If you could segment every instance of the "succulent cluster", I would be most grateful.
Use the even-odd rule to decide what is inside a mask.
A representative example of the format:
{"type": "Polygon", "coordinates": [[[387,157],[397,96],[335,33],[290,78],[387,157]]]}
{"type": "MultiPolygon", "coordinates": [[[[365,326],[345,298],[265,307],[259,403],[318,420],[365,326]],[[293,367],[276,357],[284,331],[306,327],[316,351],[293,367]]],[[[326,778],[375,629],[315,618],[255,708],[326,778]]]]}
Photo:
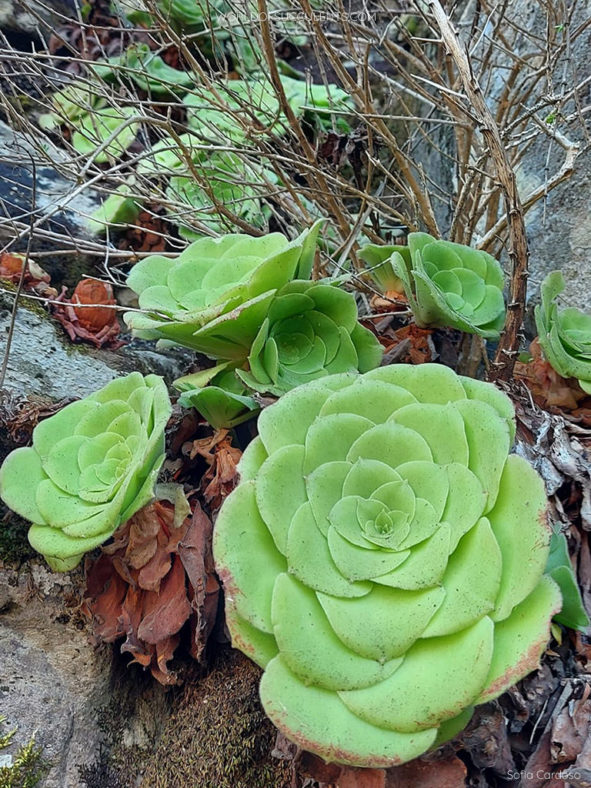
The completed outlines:
{"type": "Polygon", "coordinates": [[[236,234],[217,239],[202,238],[191,245],[175,260],[153,255],[134,265],[127,284],[139,294],[139,305],[145,312],[129,312],[123,318],[137,336],[162,339],[200,351],[221,362],[214,370],[185,377],[174,383],[182,393],[182,403],[193,405],[216,426],[233,426],[260,409],[251,395],[256,392],[278,396],[300,384],[338,372],[367,371],[379,365],[383,351],[377,338],[359,323],[355,298],[335,285],[309,281],[320,222],[291,242],[279,233],[257,238],[236,234]]]}
{"type": "Polygon", "coordinates": [[[325,758],[359,766],[386,766],[412,759],[464,727],[474,706],[495,697],[536,667],[549,633],[550,620],[561,604],[558,586],[544,574],[550,541],[543,482],[522,458],[508,454],[515,434],[511,401],[491,385],[460,377],[441,365],[416,366],[393,365],[359,376],[335,375],[298,387],[260,414],[259,435],[242,456],[240,484],[223,505],[216,524],[214,554],[225,589],[227,617],[234,644],[265,668],[260,690],[266,713],[291,740],[325,758]]]}
{"type": "Polygon", "coordinates": [[[427,233],[409,233],[407,246],[382,247],[370,245],[364,248],[362,258],[372,266],[372,275],[377,284],[389,290],[404,289],[418,326],[449,326],[468,333],[474,333],[490,339],[497,339],[505,323],[505,307],[503,295],[504,278],[500,263],[489,254],[460,244],[435,239],[427,233]]]}
{"type": "Polygon", "coordinates": [[[135,265],[127,280],[127,285],[139,295],[139,306],[149,314],[127,312],[123,318],[136,335],[151,339],[164,339],[222,359],[242,358],[247,354],[277,290],[294,278],[308,279],[311,273],[319,223],[292,242],[278,232],[255,238],[241,234],[228,234],[219,238],[203,238],[193,243],[176,259],[156,255],[146,258],[135,265]]]}
{"type": "Polygon", "coordinates": [[[577,378],[579,385],[586,393],[591,394],[591,316],[576,308],[559,308],[556,302],[559,295],[564,291],[565,285],[563,274],[559,271],[554,271],[545,278],[541,287],[541,303],[534,309],[539,342],[550,365],[564,378],[577,378]]]}
{"type": "Polygon", "coordinates": [[[64,571],[74,568],[85,553],[106,541],[118,526],[151,500],[157,475],[164,458],[164,430],[172,409],[163,378],[135,372],[113,381],[89,397],[72,403],[35,427],[32,447],[17,448],[8,456],[0,469],[0,496],[9,507],[32,523],[28,534],[30,543],[55,570],[64,571]]]}

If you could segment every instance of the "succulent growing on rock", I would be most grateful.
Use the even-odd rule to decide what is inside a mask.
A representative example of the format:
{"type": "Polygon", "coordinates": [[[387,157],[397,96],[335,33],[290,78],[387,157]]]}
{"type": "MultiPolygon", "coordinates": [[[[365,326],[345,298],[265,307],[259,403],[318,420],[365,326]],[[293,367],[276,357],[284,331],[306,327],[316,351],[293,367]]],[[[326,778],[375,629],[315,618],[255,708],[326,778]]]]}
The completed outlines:
{"type": "Polygon", "coordinates": [[[535,308],[535,316],[539,342],[549,363],[555,371],[565,378],[577,378],[580,386],[586,393],[591,394],[591,316],[574,307],[559,309],[556,303],[557,297],[563,292],[565,285],[563,274],[559,271],[553,271],[545,278],[541,287],[542,303],[535,308]]]}
{"type": "Polygon", "coordinates": [[[320,379],[291,391],[259,416],[259,435],[242,456],[240,483],[223,504],[215,529],[214,556],[225,587],[228,621],[234,644],[265,668],[260,689],[266,713],[291,740],[326,759],[361,766],[390,766],[413,758],[455,734],[467,723],[474,705],[492,699],[536,667],[548,636],[551,616],[561,607],[560,591],[552,580],[544,576],[550,533],[546,520],[546,498],[542,480],[525,460],[509,453],[514,434],[513,409],[507,397],[489,384],[461,377],[442,365],[381,367],[363,375],[341,374],[320,379]]]}
{"type": "MultiPolygon", "coordinates": [[[[500,264],[491,255],[460,244],[435,239],[427,233],[409,233],[407,247],[386,247],[392,250],[389,264],[395,277],[401,280],[418,326],[448,326],[470,333],[476,333],[486,338],[497,339],[505,321],[505,307],[503,295],[504,278],[500,264]]],[[[363,249],[365,256],[373,254],[380,261],[380,247],[368,246],[363,249]]],[[[384,278],[384,270],[380,267],[379,275],[384,278]]]]}
{"type": "Polygon", "coordinates": [[[146,258],[135,265],[127,280],[128,286],[139,294],[139,306],[151,314],[132,312],[124,314],[124,320],[137,336],[149,339],[164,339],[222,359],[244,359],[265,317],[276,291],[291,280],[309,278],[313,265],[316,240],[321,221],[316,223],[292,242],[278,232],[254,238],[244,234],[229,234],[217,239],[203,238],[193,243],[176,259],[155,255],[146,258]]]}
{"type": "Polygon", "coordinates": [[[66,571],[75,567],[85,553],[107,540],[118,526],[151,500],[158,471],[164,458],[164,430],[171,411],[170,401],[162,377],[135,372],[111,382],[94,394],[68,405],[53,416],[39,423],[33,431],[33,446],[14,450],[6,459],[0,469],[0,496],[9,507],[32,523],[29,532],[29,541],[54,570],[66,571]]]}
{"type": "Polygon", "coordinates": [[[366,372],[380,364],[383,350],[376,337],[358,322],[356,302],[353,295],[328,284],[302,281],[293,281],[282,288],[272,302],[267,315],[253,343],[249,356],[249,371],[237,370],[238,376],[252,389],[278,396],[299,385],[333,373],[359,371],[366,372]]]}

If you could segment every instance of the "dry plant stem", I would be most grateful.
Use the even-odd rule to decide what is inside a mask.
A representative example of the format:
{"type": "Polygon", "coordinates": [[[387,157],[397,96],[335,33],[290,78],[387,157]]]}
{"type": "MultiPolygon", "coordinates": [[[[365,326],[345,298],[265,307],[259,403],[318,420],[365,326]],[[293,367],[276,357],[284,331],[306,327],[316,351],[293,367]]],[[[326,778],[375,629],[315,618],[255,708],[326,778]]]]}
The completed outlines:
{"type": "Polygon", "coordinates": [[[37,180],[35,160],[31,157],[32,171],[32,186],[30,220],[30,225],[25,257],[22,266],[16,291],[14,294],[14,299],[4,355],[0,372],[0,390],[3,387],[6,375],[18,308],[19,299],[28,269],[29,259],[33,238],[33,227],[36,204],[36,184],[37,180]]]}
{"type": "Polygon", "coordinates": [[[511,281],[506,326],[500,340],[498,349],[489,374],[491,381],[508,381],[512,376],[519,345],[519,334],[523,321],[527,288],[528,258],[527,239],[523,211],[517,188],[515,175],[508,157],[496,122],[486,103],[481,88],[476,79],[468,56],[439,0],[430,0],[429,7],[435,18],[443,40],[456,65],[463,87],[481,126],[481,132],[490,150],[497,176],[503,192],[510,238],[509,255],[511,262],[511,281]]]}
{"type": "Polygon", "coordinates": [[[288,101],[279,75],[269,23],[269,12],[265,0],[257,0],[264,53],[269,69],[269,75],[283,110],[291,128],[295,133],[308,161],[313,166],[311,172],[317,185],[318,191],[322,193],[331,212],[338,224],[342,234],[347,235],[349,230],[348,223],[332,194],[322,174],[316,167],[316,154],[307,139],[301,126],[291,106],[288,101]]]}

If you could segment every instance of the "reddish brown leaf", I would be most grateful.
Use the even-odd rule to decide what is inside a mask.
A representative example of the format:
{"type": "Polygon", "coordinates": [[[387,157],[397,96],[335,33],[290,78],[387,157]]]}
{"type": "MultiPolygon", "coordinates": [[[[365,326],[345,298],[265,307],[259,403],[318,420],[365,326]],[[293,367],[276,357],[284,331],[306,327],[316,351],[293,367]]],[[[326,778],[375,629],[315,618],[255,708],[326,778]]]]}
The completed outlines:
{"type": "Polygon", "coordinates": [[[86,607],[93,618],[93,628],[95,636],[106,642],[112,642],[126,633],[121,621],[122,607],[128,586],[113,568],[111,557],[102,554],[92,567],[88,575],[87,584],[87,598],[86,607]]]}
{"type": "Polygon", "coordinates": [[[515,377],[522,380],[530,390],[536,403],[545,408],[558,408],[566,410],[573,410],[579,408],[579,403],[587,397],[580,387],[575,379],[565,379],[558,374],[545,359],[537,338],[530,345],[531,361],[527,363],[516,362],[514,371],[515,377]]]}
{"type": "Polygon", "coordinates": [[[212,541],[213,525],[197,502],[190,524],[178,549],[179,556],[188,577],[192,594],[191,604],[194,614],[191,620],[192,633],[191,654],[196,660],[200,659],[216,619],[219,593],[219,583],[215,574],[212,550],[212,541]]]}
{"type": "Polygon", "coordinates": [[[368,769],[348,767],[344,767],[336,784],[337,788],[385,788],[386,784],[386,771],[382,769],[368,769]]]}
{"type": "Polygon", "coordinates": [[[122,626],[127,637],[125,642],[121,647],[121,653],[127,652],[133,655],[135,660],[144,666],[149,665],[152,659],[154,649],[150,647],[138,637],[138,631],[142,616],[144,601],[144,593],[138,588],[136,589],[129,587],[124,601],[121,618],[122,626]]]}
{"type": "Polygon", "coordinates": [[[446,759],[434,761],[424,761],[420,759],[416,759],[400,766],[387,770],[386,788],[436,788],[465,788],[465,783],[467,772],[465,764],[457,756],[452,755],[446,759]]]}
{"type": "Polygon", "coordinates": [[[53,306],[53,315],[64,327],[73,342],[78,339],[86,340],[98,347],[107,345],[114,349],[120,347],[123,343],[118,339],[120,328],[116,310],[112,308],[116,305],[111,285],[95,279],[82,279],[75,288],[71,301],[65,297],[65,288],[56,300],[62,303],[53,306]]]}
{"type": "Polygon", "coordinates": [[[242,454],[240,450],[231,445],[231,438],[226,430],[220,430],[212,438],[195,441],[191,450],[191,458],[199,454],[205,458],[210,466],[202,478],[201,487],[205,501],[210,505],[213,512],[218,510],[226,497],[234,488],[237,482],[237,465],[242,454]]]}
{"type": "Polygon", "coordinates": [[[152,662],[150,668],[153,676],[163,685],[173,685],[178,683],[177,675],[168,670],[168,663],[172,658],[180,640],[179,635],[174,635],[156,644],[155,651],[155,658],[152,662]]]}
{"type": "Polygon", "coordinates": [[[157,545],[157,536],[161,529],[160,522],[154,513],[154,504],[143,508],[132,517],[129,522],[129,540],[125,555],[125,559],[133,569],[141,569],[152,557],[156,551],[157,545]]]}
{"type": "Polygon", "coordinates": [[[174,556],[171,570],[162,583],[159,593],[149,591],[145,593],[143,611],[143,618],[138,629],[138,636],[147,643],[155,644],[178,632],[191,613],[191,609],[186,592],[184,567],[178,556],[174,556]]]}

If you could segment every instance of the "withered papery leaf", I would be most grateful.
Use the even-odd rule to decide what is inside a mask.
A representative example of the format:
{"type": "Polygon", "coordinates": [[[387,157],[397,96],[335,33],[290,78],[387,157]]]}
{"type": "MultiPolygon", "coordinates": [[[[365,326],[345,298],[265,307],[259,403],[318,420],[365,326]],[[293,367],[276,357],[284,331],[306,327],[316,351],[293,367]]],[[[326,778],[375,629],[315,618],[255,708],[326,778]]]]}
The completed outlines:
{"type": "Polygon", "coordinates": [[[153,649],[144,642],[138,636],[138,631],[142,617],[144,602],[144,593],[138,588],[128,587],[128,591],[123,605],[122,614],[122,625],[127,636],[126,640],[121,647],[121,653],[128,652],[134,657],[134,660],[145,666],[149,665],[152,660],[152,655],[153,649]]]}
{"type": "Polygon", "coordinates": [[[114,569],[111,557],[103,554],[92,566],[88,573],[87,582],[87,598],[86,607],[93,619],[93,628],[95,637],[106,642],[112,642],[124,635],[126,630],[121,623],[122,607],[128,586],[114,569]]]}
{"type": "Polygon", "coordinates": [[[191,607],[187,598],[185,582],[185,572],[180,558],[175,554],[171,570],[161,584],[159,593],[151,591],[145,592],[143,611],[143,618],[138,629],[138,637],[150,644],[155,644],[178,632],[191,613],[191,607]]]}
{"type": "Polygon", "coordinates": [[[150,560],[156,551],[157,545],[157,536],[161,528],[160,523],[154,512],[154,503],[142,509],[133,516],[129,522],[129,540],[125,555],[125,559],[133,569],[140,569],[150,560]]]}
{"type": "Polygon", "coordinates": [[[212,550],[213,524],[197,502],[189,527],[183,539],[179,544],[178,549],[179,556],[190,582],[190,590],[192,591],[191,606],[193,613],[191,620],[192,633],[191,654],[196,660],[200,659],[216,619],[219,594],[219,583],[215,574],[212,550]]]}

